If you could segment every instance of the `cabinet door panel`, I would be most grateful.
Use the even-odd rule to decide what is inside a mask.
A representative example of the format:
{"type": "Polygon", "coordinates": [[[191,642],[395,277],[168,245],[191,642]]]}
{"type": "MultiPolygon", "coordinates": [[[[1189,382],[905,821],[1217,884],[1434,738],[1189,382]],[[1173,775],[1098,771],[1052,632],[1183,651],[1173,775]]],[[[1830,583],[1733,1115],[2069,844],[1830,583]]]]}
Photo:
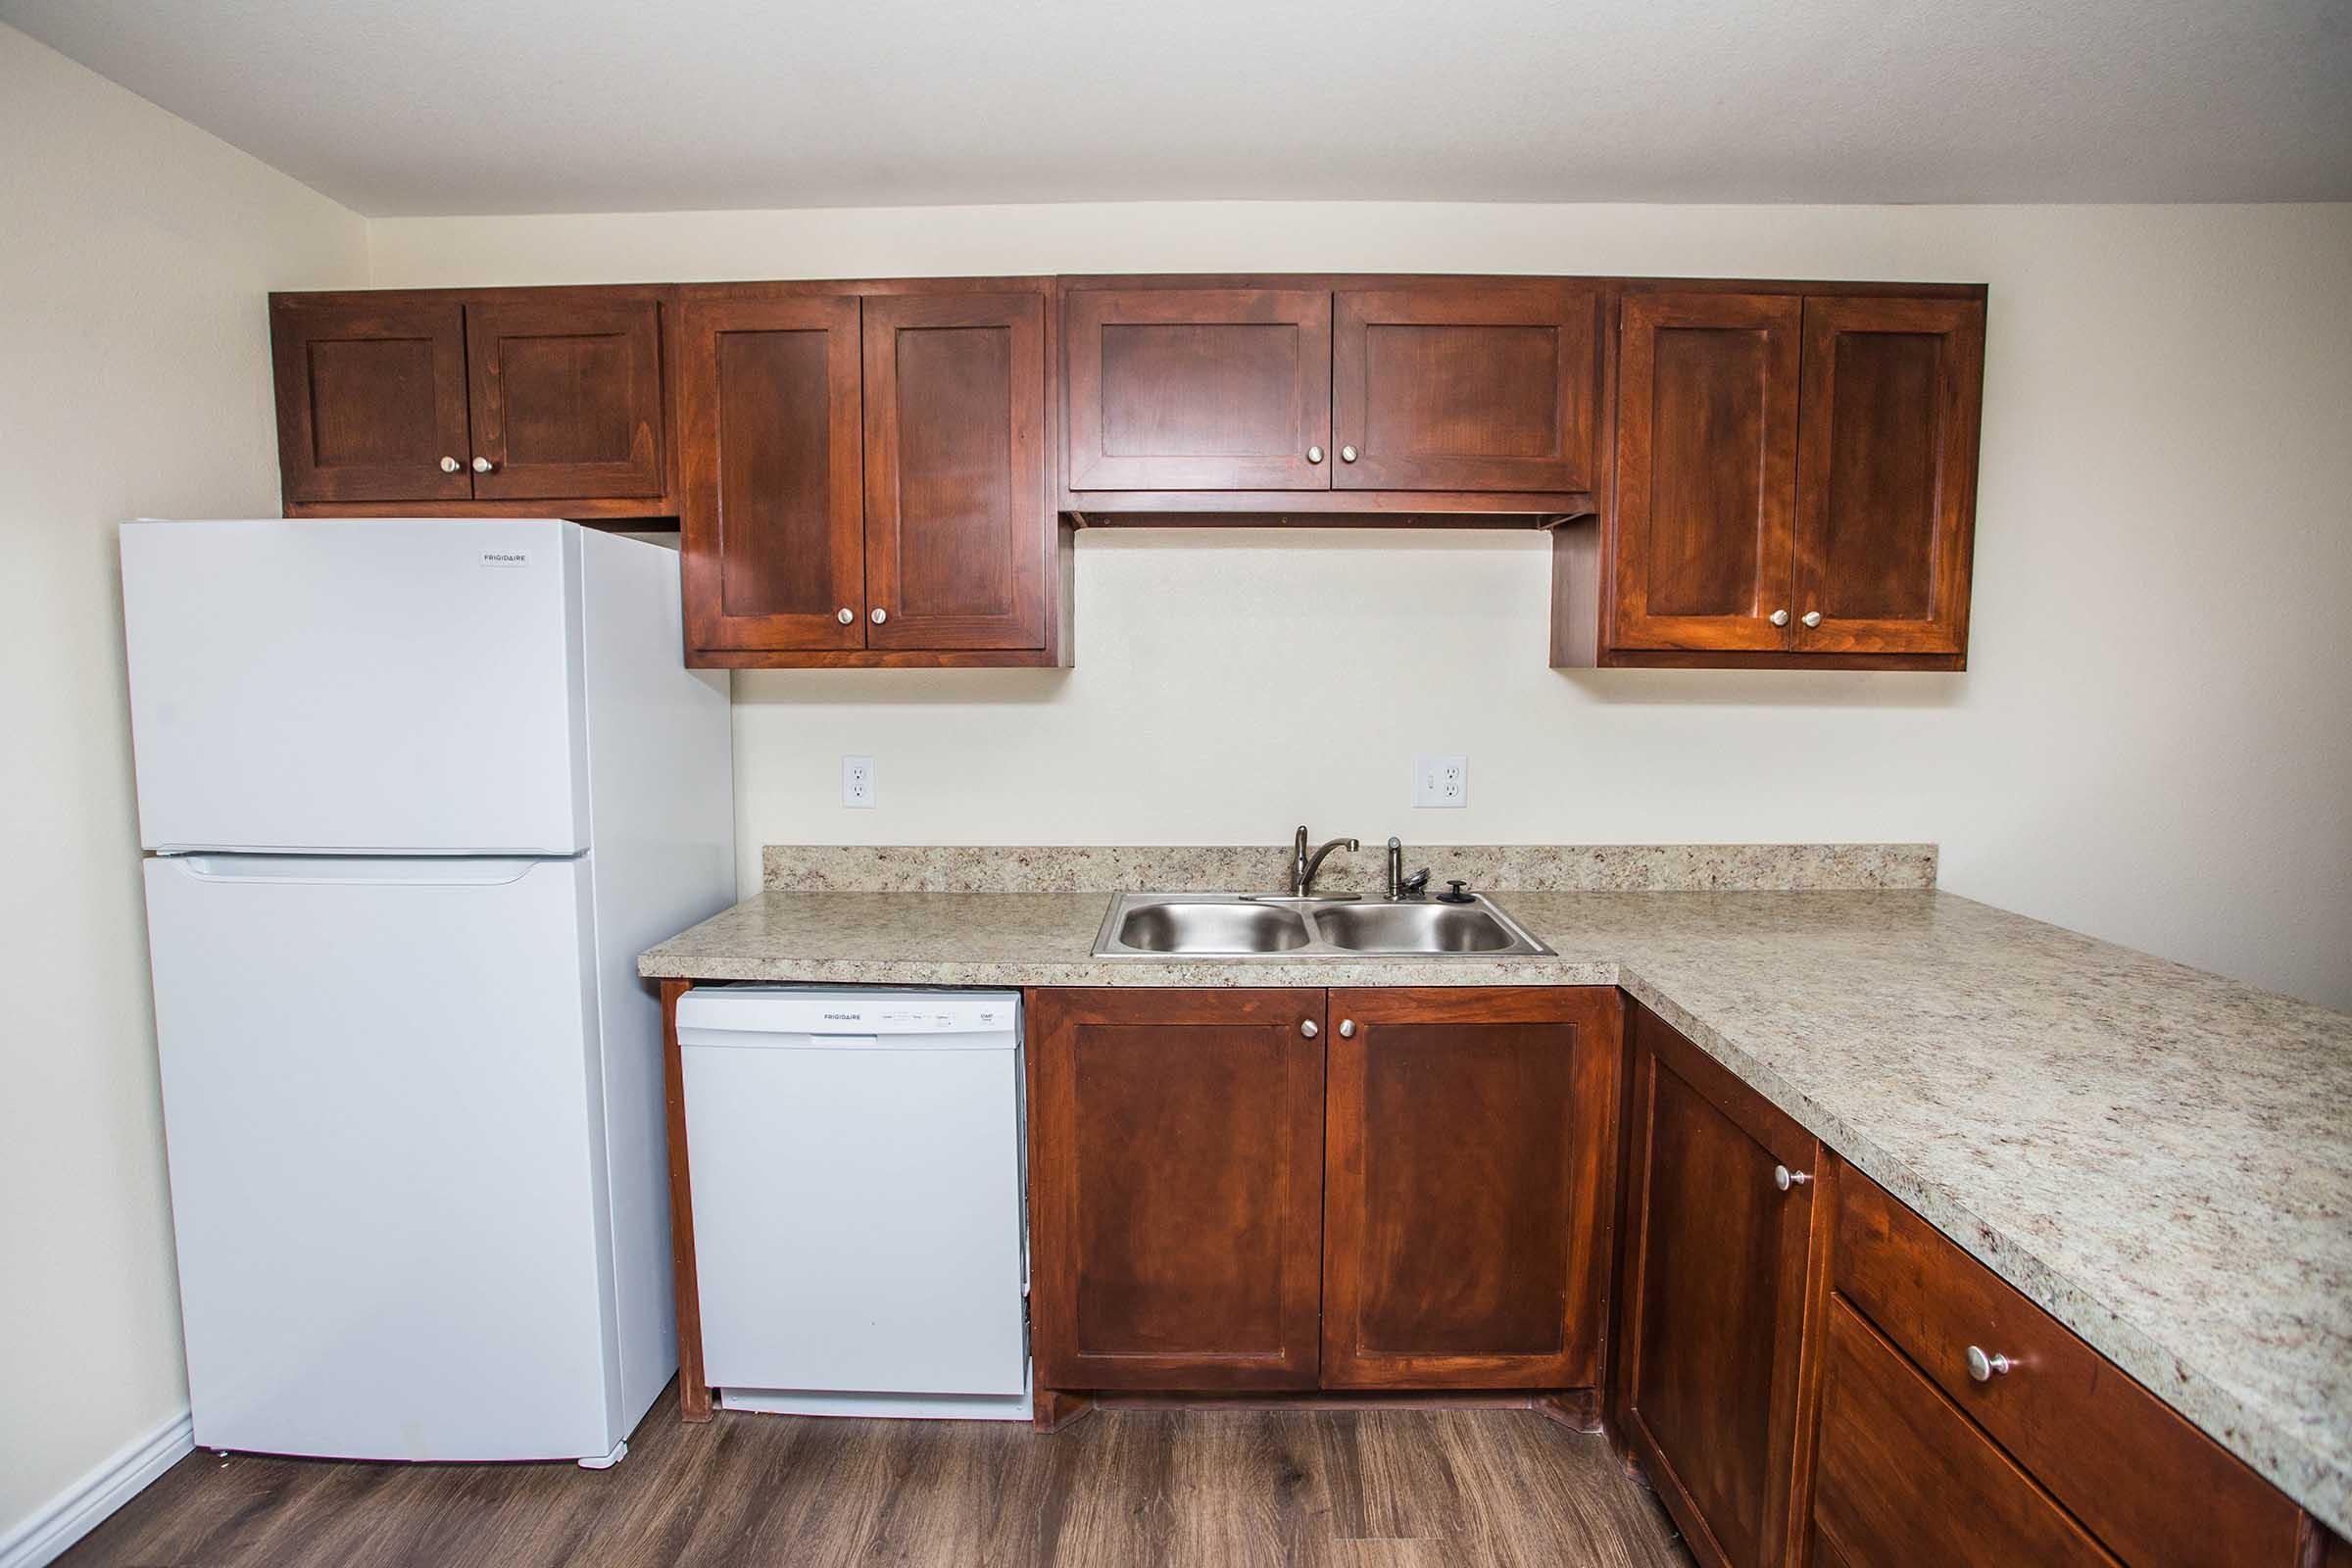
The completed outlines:
{"type": "Polygon", "coordinates": [[[685,460],[681,544],[686,632],[690,650],[862,649],[865,631],[858,300],[853,296],[803,296],[785,299],[691,301],[682,316],[681,427],[685,460]]]}
{"type": "Polygon", "coordinates": [[[1800,302],[1791,296],[1631,294],[1624,301],[1621,326],[1613,637],[1616,647],[1779,651],[1789,645],[1791,612],[1778,627],[1768,617],[1792,604],[1800,302]]]}
{"type": "Polygon", "coordinates": [[[1805,302],[1795,562],[1796,648],[1811,652],[1958,653],[1965,649],[1982,381],[1983,309],[1981,301],[1814,297],[1805,302]],[[1822,618],[1809,628],[1801,618],[1811,612],[1822,618]]]}
{"type": "Polygon", "coordinates": [[[1325,1188],[1323,1386],[1575,1388],[1594,1383],[1597,1357],[1620,1009],[1613,990],[1550,988],[1523,990],[1374,990],[1332,992],[1325,1188]]]}
{"type": "Polygon", "coordinates": [[[1587,491],[1593,485],[1600,290],[1589,284],[1535,279],[1527,282],[1434,282],[1392,288],[1341,290],[1336,296],[1333,335],[1333,432],[1341,448],[1331,481],[1335,488],[1491,491],[1587,491]]]}
{"type": "Polygon", "coordinates": [[[303,305],[278,302],[271,313],[283,495],[287,503],[461,500],[471,497],[463,310],[458,304],[303,305]]]}
{"type": "Polygon", "coordinates": [[[867,646],[878,649],[1028,649],[1045,644],[1054,520],[1045,485],[1045,295],[1041,290],[1023,293],[876,296],[865,301],[863,321],[867,583],[869,605],[887,617],[869,624],[867,646]]]}
{"type": "Polygon", "coordinates": [[[1324,1052],[1299,1026],[1323,1020],[1322,991],[1032,991],[1029,997],[1034,1338],[1038,1385],[1057,1389],[1303,1389],[1316,1385],[1324,1052]]]}
{"type": "Polygon", "coordinates": [[[1825,1337],[1822,1392],[1809,1531],[1814,1568],[1842,1563],[1914,1565],[1918,1568],[2003,1568],[2028,1563],[2057,1568],[2115,1568],[2115,1560],[2022,1469],[1840,1298],[1832,1298],[1825,1337]]]}
{"type": "Polygon", "coordinates": [[[1266,288],[1134,289],[1074,288],[1065,296],[1070,484],[1073,490],[1324,489],[1330,485],[1331,296],[1326,291],[1266,288]]]}
{"type": "Polygon", "coordinates": [[[473,452],[493,466],[474,475],[473,495],[482,500],[585,497],[660,497],[666,491],[660,359],[660,304],[653,300],[599,301],[583,297],[467,306],[466,322],[473,452]]]}
{"type": "Polygon", "coordinates": [[[1702,1564],[1715,1568],[1759,1568],[1780,1560],[1786,1536],[1797,1391],[1796,1372],[1812,1209],[1811,1185],[1778,1188],[1775,1165],[1811,1174],[1819,1147],[1802,1129],[1645,1009],[1635,1007],[1628,1024],[1634,1045],[1624,1342],[1615,1394],[1619,1421],[1702,1564]]]}

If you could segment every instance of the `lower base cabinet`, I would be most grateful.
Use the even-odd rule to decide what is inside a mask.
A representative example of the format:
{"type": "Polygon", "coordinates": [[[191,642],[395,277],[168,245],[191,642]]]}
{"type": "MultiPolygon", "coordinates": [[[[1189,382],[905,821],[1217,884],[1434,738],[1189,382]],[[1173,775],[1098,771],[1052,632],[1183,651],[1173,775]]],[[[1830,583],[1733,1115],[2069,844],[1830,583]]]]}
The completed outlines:
{"type": "Polygon", "coordinates": [[[1705,1053],[1644,1008],[1629,1006],[1624,1250],[1608,1406],[1618,1441],[1649,1477],[1698,1561],[1710,1568],[2289,1568],[2322,1561],[2333,1543],[2294,1503],[1892,1196],[1827,1150],[1705,1053]]]}
{"type": "Polygon", "coordinates": [[[1474,988],[1360,990],[1037,990],[1028,996],[1034,1361],[1040,1388],[1078,1392],[1592,1387],[1597,1379],[1613,1185],[1620,1004],[1613,988],[1474,988]]]}
{"type": "Polygon", "coordinates": [[[1829,1308],[1823,1347],[1820,1426],[1805,1559],[1818,1568],[1864,1568],[1873,1564],[1904,1564],[1919,1568],[2005,1568],[2028,1563],[2057,1568],[2111,1568],[2117,1561],[1859,1314],[1839,1299],[1829,1308]]]}
{"type": "Polygon", "coordinates": [[[1819,1146],[1802,1128],[1649,1011],[1629,1008],[1629,1121],[1625,1272],[1610,1411],[1621,1438],[1649,1477],[1703,1568],[1764,1568],[1785,1558],[1798,1394],[1798,1360],[1819,1146]]]}

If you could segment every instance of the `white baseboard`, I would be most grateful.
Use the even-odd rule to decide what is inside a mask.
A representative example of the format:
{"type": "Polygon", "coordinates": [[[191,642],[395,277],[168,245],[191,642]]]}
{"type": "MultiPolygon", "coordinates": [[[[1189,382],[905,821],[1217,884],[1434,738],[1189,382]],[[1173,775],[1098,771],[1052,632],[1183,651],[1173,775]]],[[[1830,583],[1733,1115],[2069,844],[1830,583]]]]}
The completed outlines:
{"type": "Polygon", "coordinates": [[[182,1409],[145,1436],[133,1441],[24,1520],[0,1532],[0,1568],[44,1568],[193,1449],[191,1415],[182,1409]]]}

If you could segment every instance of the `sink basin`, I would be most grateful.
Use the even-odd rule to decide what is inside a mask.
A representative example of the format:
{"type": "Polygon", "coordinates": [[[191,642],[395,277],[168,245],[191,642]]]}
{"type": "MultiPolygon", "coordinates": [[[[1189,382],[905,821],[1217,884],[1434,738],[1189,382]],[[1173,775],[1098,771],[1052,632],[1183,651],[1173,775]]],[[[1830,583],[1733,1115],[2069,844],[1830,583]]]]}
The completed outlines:
{"type": "Polygon", "coordinates": [[[1128,910],[1118,926],[1117,941],[1129,948],[1152,954],[1230,956],[1289,952],[1307,946],[1312,938],[1301,915],[1294,909],[1238,902],[1171,902],[1148,904],[1128,910]]]}
{"type": "Polygon", "coordinates": [[[1093,951],[1096,957],[1293,958],[1424,957],[1433,959],[1549,956],[1550,952],[1482,895],[1463,905],[1365,899],[1348,893],[1325,900],[1221,893],[1129,893],[1114,895],[1093,951]]]}
{"type": "Polygon", "coordinates": [[[1492,954],[1513,949],[1517,940],[1514,932],[1493,913],[1479,906],[1427,903],[1392,903],[1319,909],[1314,917],[1325,943],[1352,953],[1410,954],[1492,954]]]}

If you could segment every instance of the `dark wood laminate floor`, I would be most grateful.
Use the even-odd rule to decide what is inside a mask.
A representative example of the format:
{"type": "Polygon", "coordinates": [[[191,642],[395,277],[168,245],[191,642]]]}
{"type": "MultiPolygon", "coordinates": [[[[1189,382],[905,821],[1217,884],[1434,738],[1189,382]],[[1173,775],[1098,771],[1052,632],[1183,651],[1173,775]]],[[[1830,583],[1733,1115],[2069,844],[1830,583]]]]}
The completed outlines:
{"type": "Polygon", "coordinates": [[[617,1469],[597,1475],[567,1465],[409,1466],[191,1454],[59,1561],[67,1568],[647,1568],[873,1563],[966,1565],[1330,1565],[1335,1568],[1501,1564],[1689,1568],[1662,1510],[1616,1463],[1605,1443],[1522,1410],[1101,1410],[1050,1437],[1013,1424],[857,1421],[722,1413],[706,1428],[678,1424],[672,1392],[649,1415],[617,1469]]]}

